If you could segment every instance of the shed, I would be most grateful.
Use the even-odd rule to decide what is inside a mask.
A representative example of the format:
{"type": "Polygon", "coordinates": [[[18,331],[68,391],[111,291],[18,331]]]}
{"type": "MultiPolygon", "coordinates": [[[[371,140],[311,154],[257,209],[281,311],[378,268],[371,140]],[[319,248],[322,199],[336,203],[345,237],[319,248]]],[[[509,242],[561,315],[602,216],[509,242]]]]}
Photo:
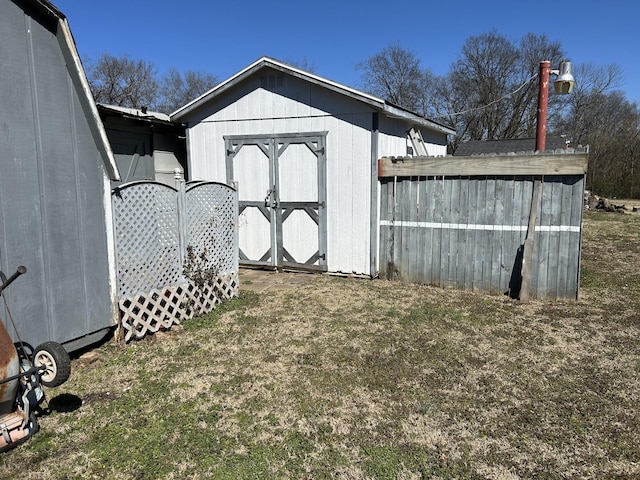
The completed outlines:
{"type": "Polygon", "coordinates": [[[98,110],[104,125],[118,167],[122,177],[120,181],[112,182],[112,186],[127,182],[145,180],[153,180],[173,187],[175,185],[174,172],[176,168],[181,169],[187,178],[186,167],[186,155],[185,132],[183,126],[170,121],[169,115],[157,112],[111,105],[98,104],[98,110]]]}
{"type": "Polygon", "coordinates": [[[378,249],[380,194],[377,172],[377,160],[384,156],[406,156],[415,153],[439,157],[446,154],[447,136],[454,133],[452,129],[368,94],[267,57],[263,57],[172,114],[171,119],[186,125],[188,164],[192,179],[237,183],[239,198],[239,249],[241,265],[336,272],[376,276],[378,269],[378,249]]]}
{"type": "MultiPolygon", "coordinates": [[[[4,292],[21,340],[35,345],[46,340],[61,342],[71,351],[101,339],[117,321],[116,276],[110,193],[110,180],[119,180],[117,167],[94,102],[65,16],[46,0],[0,0],[0,56],[4,64],[0,72],[0,123],[2,130],[0,137],[0,226],[0,269],[7,277],[20,265],[27,266],[27,273],[4,292]]],[[[8,322],[8,313],[3,304],[0,311],[4,322],[8,322]]]]}

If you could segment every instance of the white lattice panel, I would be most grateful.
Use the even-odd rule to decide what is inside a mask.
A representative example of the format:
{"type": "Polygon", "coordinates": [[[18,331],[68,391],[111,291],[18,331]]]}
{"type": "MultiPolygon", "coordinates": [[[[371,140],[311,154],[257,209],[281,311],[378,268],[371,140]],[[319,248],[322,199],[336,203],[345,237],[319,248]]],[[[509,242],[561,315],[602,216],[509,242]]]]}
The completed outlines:
{"type": "Polygon", "coordinates": [[[135,339],[140,339],[147,335],[162,330],[167,329],[183,320],[211,312],[220,303],[238,295],[239,288],[238,273],[234,272],[217,278],[213,285],[206,285],[201,289],[190,282],[185,284],[151,291],[147,293],[121,299],[119,303],[123,336],[126,342],[135,339]]]}
{"type": "Polygon", "coordinates": [[[187,197],[187,220],[188,244],[192,246],[196,255],[200,255],[204,250],[211,264],[221,272],[237,271],[238,267],[236,226],[237,222],[237,192],[225,185],[214,183],[202,183],[189,188],[186,193],[187,197]]]}
{"type": "Polygon", "coordinates": [[[116,241],[120,322],[125,341],[142,338],[193,316],[210,312],[219,303],[238,294],[237,212],[237,192],[226,185],[202,182],[191,186],[186,193],[154,182],[136,182],[114,190],[112,198],[116,241]],[[199,269],[210,272],[206,282],[192,282],[183,275],[188,246],[197,256],[199,269]],[[180,225],[185,225],[185,232],[179,232],[180,225]],[[184,195],[184,202],[179,202],[179,195],[184,195]]]}
{"type": "Polygon", "coordinates": [[[187,287],[187,297],[188,301],[185,313],[188,319],[198,315],[207,313],[211,311],[220,303],[238,295],[239,287],[238,272],[232,272],[234,273],[222,274],[218,276],[212,285],[205,285],[204,288],[199,288],[190,282],[187,287]]]}
{"type": "Polygon", "coordinates": [[[180,253],[176,191],[170,187],[156,183],[133,183],[121,189],[116,189],[112,197],[113,203],[116,244],[116,260],[118,271],[118,298],[129,297],[168,285],[174,285],[180,282],[182,273],[182,265],[180,259],[180,253]]]}
{"type": "Polygon", "coordinates": [[[148,292],[130,297],[121,298],[119,302],[121,321],[120,325],[124,334],[124,340],[139,339],[150,333],[154,333],[162,329],[166,329],[180,322],[185,316],[185,308],[186,288],[182,286],[167,287],[160,290],[152,290],[148,292]]]}

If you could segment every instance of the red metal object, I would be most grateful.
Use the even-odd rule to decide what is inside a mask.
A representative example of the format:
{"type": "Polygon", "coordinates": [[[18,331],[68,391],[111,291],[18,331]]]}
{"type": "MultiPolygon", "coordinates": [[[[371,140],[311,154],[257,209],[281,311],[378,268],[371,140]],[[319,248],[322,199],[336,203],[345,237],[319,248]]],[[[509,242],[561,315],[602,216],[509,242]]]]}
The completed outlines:
{"type": "Polygon", "coordinates": [[[551,65],[551,61],[540,61],[539,82],[539,90],[537,116],[536,139],[535,151],[544,151],[546,147],[546,131],[547,113],[549,90],[549,84],[551,65]]]}
{"type": "MultiPolygon", "coordinates": [[[[19,357],[15,347],[2,321],[0,319],[0,380],[9,378],[19,373],[19,357]]],[[[17,390],[18,379],[4,383],[0,383],[0,417],[14,410],[15,406],[15,398],[17,390]]]]}
{"type": "Polygon", "coordinates": [[[1,418],[5,430],[0,437],[0,452],[6,451],[11,446],[18,444],[32,435],[38,428],[37,426],[27,422],[24,413],[20,411],[16,411],[1,418]]]}

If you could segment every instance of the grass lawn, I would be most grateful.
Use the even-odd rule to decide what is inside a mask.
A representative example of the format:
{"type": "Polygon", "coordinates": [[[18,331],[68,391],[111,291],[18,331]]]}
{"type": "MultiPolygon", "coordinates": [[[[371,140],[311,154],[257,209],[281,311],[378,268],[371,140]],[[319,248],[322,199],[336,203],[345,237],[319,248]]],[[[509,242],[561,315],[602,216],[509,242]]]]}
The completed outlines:
{"type": "Polygon", "coordinates": [[[41,431],[25,444],[0,456],[0,479],[125,479],[288,478],[395,479],[640,478],[640,216],[590,213],[585,216],[581,298],[577,301],[517,303],[505,297],[395,283],[319,276],[297,290],[259,294],[245,293],[211,313],[155,338],[123,346],[113,343],[96,348],[97,362],[74,361],[72,378],[63,386],[47,391],[51,412],[41,417],[41,431]]]}

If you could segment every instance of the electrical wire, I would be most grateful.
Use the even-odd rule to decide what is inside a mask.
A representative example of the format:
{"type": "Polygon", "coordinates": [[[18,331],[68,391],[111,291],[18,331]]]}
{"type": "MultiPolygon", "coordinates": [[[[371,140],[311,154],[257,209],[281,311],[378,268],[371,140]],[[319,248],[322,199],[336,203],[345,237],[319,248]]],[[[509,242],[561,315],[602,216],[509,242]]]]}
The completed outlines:
{"type": "Polygon", "coordinates": [[[521,90],[527,85],[534,79],[538,77],[538,74],[536,73],[517,88],[514,91],[507,94],[502,97],[491,102],[485,105],[478,107],[471,108],[463,111],[447,114],[447,116],[457,116],[462,115],[479,110],[485,109],[495,104],[500,102],[505,99],[510,97],[521,90]]]}

